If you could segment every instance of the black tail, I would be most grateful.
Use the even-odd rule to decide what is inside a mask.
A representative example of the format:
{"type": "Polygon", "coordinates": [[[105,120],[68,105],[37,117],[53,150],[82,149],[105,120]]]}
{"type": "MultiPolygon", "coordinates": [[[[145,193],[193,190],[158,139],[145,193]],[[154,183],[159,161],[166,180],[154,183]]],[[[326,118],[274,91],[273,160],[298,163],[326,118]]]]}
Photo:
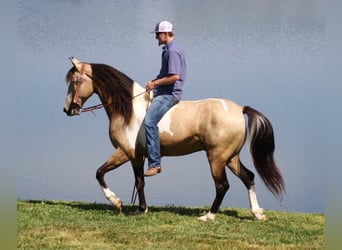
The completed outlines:
{"type": "Polygon", "coordinates": [[[246,105],[243,109],[243,113],[247,114],[248,118],[248,125],[250,136],[250,152],[252,156],[255,167],[258,173],[262,179],[266,186],[273,194],[281,199],[285,190],[285,186],[284,181],[279,169],[275,163],[273,155],[275,148],[273,129],[271,124],[269,120],[261,113],[246,105]]]}

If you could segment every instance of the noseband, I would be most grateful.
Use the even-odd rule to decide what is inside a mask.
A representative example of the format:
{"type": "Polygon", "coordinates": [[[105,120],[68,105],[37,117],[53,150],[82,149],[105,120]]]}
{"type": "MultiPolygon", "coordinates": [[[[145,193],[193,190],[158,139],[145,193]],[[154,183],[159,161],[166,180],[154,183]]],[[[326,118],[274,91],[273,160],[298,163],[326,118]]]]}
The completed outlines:
{"type": "Polygon", "coordinates": [[[74,96],[73,98],[71,106],[72,105],[76,105],[80,107],[81,107],[81,105],[79,101],[79,94],[81,85],[83,81],[83,80],[82,76],[78,77],[77,78],[76,83],[76,87],[74,96]]]}
{"type": "Polygon", "coordinates": [[[81,64],[80,73],[81,75],[77,77],[76,81],[75,82],[76,86],[75,93],[73,97],[71,105],[71,109],[76,108],[77,108],[81,109],[81,105],[82,106],[79,100],[79,96],[81,84],[82,84],[84,80],[83,76],[85,75],[85,64],[83,63],[81,64]]]}

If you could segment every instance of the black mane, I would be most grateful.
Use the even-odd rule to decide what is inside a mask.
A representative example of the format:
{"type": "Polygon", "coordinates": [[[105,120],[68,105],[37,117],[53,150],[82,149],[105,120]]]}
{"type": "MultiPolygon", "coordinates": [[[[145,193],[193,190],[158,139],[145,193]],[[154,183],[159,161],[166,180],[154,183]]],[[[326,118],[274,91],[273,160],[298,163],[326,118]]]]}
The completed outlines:
{"type": "Polygon", "coordinates": [[[94,91],[98,94],[104,106],[108,105],[108,109],[112,117],[113,116],[119,116],[123,117],[125,123],[128,124],[131,118],[133,110],[132,102],[133,90],[132,90],[134,81],[123,73],[112,67],[108,65],[102,64],[90,64],[92,68],[92,75],[94,87],[94,91]]]}

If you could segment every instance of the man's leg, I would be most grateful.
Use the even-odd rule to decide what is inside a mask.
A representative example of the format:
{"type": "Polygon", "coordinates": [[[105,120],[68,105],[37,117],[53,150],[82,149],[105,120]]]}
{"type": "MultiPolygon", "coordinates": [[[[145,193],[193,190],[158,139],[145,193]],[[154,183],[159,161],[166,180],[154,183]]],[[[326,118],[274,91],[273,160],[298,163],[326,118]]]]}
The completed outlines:
{"type": "MultiPolygon", "coordinates": [[[[174,105],[179,101],[172,96],[156,96],[153,100],[149,109],[145,117],[145,123],[146,135],[148,158],[148,168],[154,168],[158,167],[160,168],[149,171],[154,175],[160,172],[161,170],[160,166],[161,162],[160,147],[158,123],[166,112],[174,105]]],[[[147,175],[150,176],[152,175],[147,175]]]]}

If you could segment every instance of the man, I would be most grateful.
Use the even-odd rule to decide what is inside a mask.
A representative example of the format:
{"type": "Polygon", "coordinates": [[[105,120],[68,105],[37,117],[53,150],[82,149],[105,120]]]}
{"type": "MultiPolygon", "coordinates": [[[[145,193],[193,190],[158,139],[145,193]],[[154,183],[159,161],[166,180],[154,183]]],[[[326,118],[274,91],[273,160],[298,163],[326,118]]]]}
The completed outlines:
{"type": "Polygon", "coordinates": [[[175,42],[173,25],[168,21],[163,21],[155,25],[155,30],[151,33],[154,33],[159,45],[163,45],[162,62],[160,72],[156,79],[147,82],[146,89],[148,91],[153,91],[154,96],[150,107],[147,112],[145,120],[148,160],[148,169],[143,176],[153,176],[161,172],[161,160],[159,134],[158,123],[166,112],[173,106],[179,102],[183,93],[183,86],[186,75],[186,65],[183,51],[179,45],[175,42]]]}

